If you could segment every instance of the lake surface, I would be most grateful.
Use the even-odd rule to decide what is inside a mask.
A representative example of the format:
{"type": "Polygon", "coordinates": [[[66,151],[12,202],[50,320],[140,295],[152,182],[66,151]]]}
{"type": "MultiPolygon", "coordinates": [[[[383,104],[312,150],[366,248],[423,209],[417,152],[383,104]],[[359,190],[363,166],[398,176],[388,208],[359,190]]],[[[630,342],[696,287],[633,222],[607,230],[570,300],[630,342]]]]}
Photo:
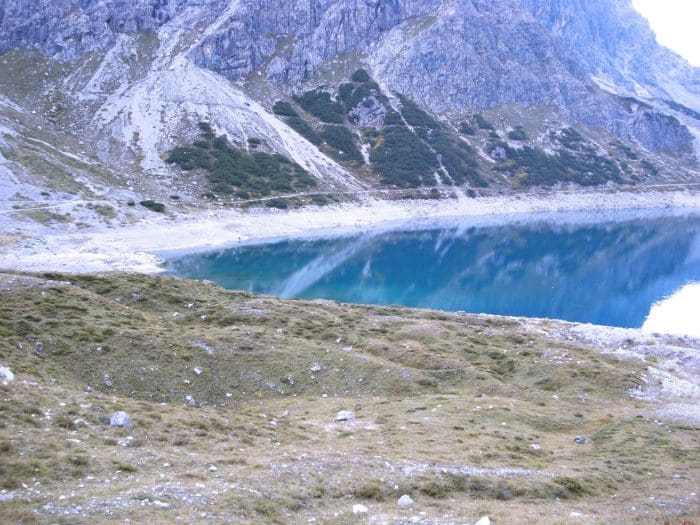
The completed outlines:
{"type": "Polygon", "coordinates": [[[664,331],[664,316],[672,318],[684,334],[700,326],[700,217],[696,215],[607,220],[593,223],[590,215],[578,223],[567,216],[549,216],[546,220],[488,226],[467,225],[454,220],[449,224],[360,233],[331,238],[304,239],[294,238],[265,244],[243,245],[215,252],[194,254],[170,259],[166,264],[167,271],[181,276],[214,281],[227,288],[274,295],[286,298],[323,298],[352,303],[391,304],[478,313],[553,318],[623,327],[640,327],[645,323],[656,331],[664,331]],[[673,298],[680,292],[682,301],[673,298]],[[653,309],[655,318],[648,318],[653,309]]]}

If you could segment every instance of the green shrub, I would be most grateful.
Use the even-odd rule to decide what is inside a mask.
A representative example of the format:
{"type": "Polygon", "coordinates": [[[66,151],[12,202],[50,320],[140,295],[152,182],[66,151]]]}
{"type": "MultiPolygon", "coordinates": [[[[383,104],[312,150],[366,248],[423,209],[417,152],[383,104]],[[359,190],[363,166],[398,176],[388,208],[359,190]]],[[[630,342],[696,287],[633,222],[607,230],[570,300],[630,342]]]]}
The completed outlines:
{"type": "Polygon", "coordinates": [[[199,147],[183,146],[185,147],[177,147],[171,150],[166,159],[166,163],[174,163],[184,170],[192,170],[198,168],[203,168],[208,169],[210,166],[210,158],[208,152],[199,147]]]}
{"type": "Polygon", "coordinates": [[[198,127],[202,133],[203,136],[207,139],[213,139],[215,135],[213,130],[210,124],[206,122],[199,122],[198,127]]]}
{"type": "Polygon", "coordinates": [[[440,127],[440,124],[414,102],[403,95],[398,95],[401,102],[401,114],[409,125],[415,127],[422,127],[434,129],[440,127]]]}
{"type": "Polygon", "coordinates": [[[346,112],[350,111],[358,105],[364,102],[367,103],[368,97],[374,97],[381,103],[387,104],[388,100],[382,92],[380,88],[375,82],[370,80],[360,84],[342,84],[339,89],[339,98],[343,104],[346,112]]]}
{"type": "Polygon", "coordinates": [[[304,137],[312,143],[316,145],[320,144],[322,141],[320,137],[312,127],[305,121],[301,117],[297,116],[287,117],[285,120],[288,125],[298,133],[304,137]]]}
{"type": "Polygon", "coordinates": [[[273,107],[273,112],[280,116],[291,117],[298,116],[298,114],[293,108],[289,102],[283,101],[277,101],[273,107]]]}
{"type": "Polygon", "coordinates": [[[512,140],[517,141],[523,141],[528,139],[528,135],[520,125],[513,130],[508,133],[508,137],[512,140]]]}
{"type": "Polygon", "coordinates": [[[443,166],[447,169],[450,177],[455,184],[460,185],[468,181],[472,185],[478,187],[484,187],[488,184],[478,172],[479,165],[476,153],[473,148],[463,141],[447,133],[443,129],[433,130],[428,140],[429,143],[438,154],[440,154],[443,166]]]}
{"type": "Polygon", "coordinates": [[[165,211],[165,205],[161,203],[148,199],[146,200],[140,201],[140,205],[150,210],[155,212],[162,213],[165,211]]]}
{"type": "Polygon", "coordinates": [[[620,142],[616,142],[615,145],[618,150],[622,153],[629,159],[633,160],[637,160],[639,157],[630,147],[620,142]]]}
{"type": "Polygon", "coordinates": [[[289,200],[282,198],[275,198],[265,201],[265,206],[280,209],[287,209],[289,206],[289,200]]]}
{"type": "Polygon", "coordinates": [[[400,114],[396,110],[389,108],[386,114],[384,122],[385,126],[404,126],[404,122],[400,114]]]}
{"type": "MultiPolygon", "coordinates": [[[[202,139],[210,142],[210,147],[196,149],[200,154],[206,156],[206,162],[198,162],[197,165],[206,172],[212,192],[225,195],[234,194],[241,198],[260,197],[266,196],[273,192],[282,193],[302,190],[316,185],[315,179],[299,165],[278,154],[269,154],[262,152],[251,153],[234,148],[224,136],[206,138],[204,132],[202,139]]],[[[177,164],[185,170],[193,163],[190,155],[183,155],[183,151],[188,152],[196,148],[179,147],[169,153],[168,161],[177,164]]],[[[250,138],[249,144],[261,143],[260,139],[250,138]]],[[[153,205],[148,205],[140,203],[153,209],[153,205]]]]}
{"type": "Polygon", "coordinates": [[[656,176],[654,175],[658,175],[659,171],[658,167],[656,166],[652,163],[646,160],[642,160],[641,165],[645,171],[646,171],[651,175],[656,176]]]}
{"type": "Polygon", "coordinates": [[[339,102],[331,100],[331,93],[318,89],[305,92],[302,96],[295,97],[295,100],[304,110],[320,119],[322,121],[328,123],[342,123],[345,112],[343,105],[339,102]]]}
{"type": "Polygon", "coordinates": [[[461,133],[467,135],[475,135],[476,131],[474,127],[468,123],[466,122],[461,122],[459,128],[461,133]]]}
{"type": "Polygon", "coordinates": [[[371,152],[370,158],[374,169],[380,176],[383,183],[404,188],[417,187],[423,184],[431,186],[435,184],[433,173],[440,167],[435,156],[425,143],[405,126],[389,126],[385,128],[384,139],[380,146],[371,152]]]}
{"type": "Polygon", "coordinates": [[[521,175],[520,184],[527,186],[551,186],[559,182],[571,182],[584,186],[591,186],[603,184],[609,181],[622,182],[621,172],[616,164],[608,158],[602,157],[590,152],[584,148],[582,152],[578,154],[565,150],[553,155],[549,155],[542,150],[527,146],[516,150],[501,142],[494,145],[504,148],[507,155],[507,161],[501,165],[501,169],[515,170],[521,175]]]}
{"type": "Polygon", "coordinates": [[[576,150],[580,150],[582,145],[585,141],[584,137],[576,130],[573,128],[567,128],[563,129],[558,137],[559,142],[564,146],[569,149],[576,150]]]}
{"type": "Polygon", "coordinates": [[[326,125],[321,134],[321,139],[327,143],[330,147],[334,149],[334,156],[343,161],[350,161],[362,164],[364,160],[361,153],[355,143],[355,138],[351,132],[344,126],[330,125],[326,125]]]}
{"type": "Polygon", "coordinates": [[[368,82],[372,79],[371,78],[365,69],[358,69],[352,74],[351,79],[354,83],[355,82],[361,83],[368,82]]]}
{"type": "Polygon", "coordinates": [[[478,127],[483,130],[494,130],[494,129],[493,125],[489,122],[480,114],[475,114],[474,116],[474,120],[478,127]]]}

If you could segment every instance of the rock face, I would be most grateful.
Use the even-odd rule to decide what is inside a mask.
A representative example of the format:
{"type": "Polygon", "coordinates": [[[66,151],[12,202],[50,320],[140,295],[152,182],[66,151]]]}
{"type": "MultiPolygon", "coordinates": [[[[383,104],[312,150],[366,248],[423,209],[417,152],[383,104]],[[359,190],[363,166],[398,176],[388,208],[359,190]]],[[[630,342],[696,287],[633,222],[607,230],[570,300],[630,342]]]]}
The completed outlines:
{"type": "Polygon", "coordinates": [[[0,53],[16,47],[38,47],[48,54],[66,60],[70,60],[85,52],[109,48],[115,43],[117,34],[152,30],[168,21],[187,1],[183,0],[109,0],[88,2],[77,0],[41,0],[30,2],[23,1],[1,0],[0,5],[0,53]]]}
{"type": "Polygon", "coordinates": [[[193,50],[192,57],[196,63],[234,79],[242,78],[259,68],[265,67],[267,78],[272,81],[297,83],[308,79],[320,65],[344,52],[366,48],[384,33],[410,17],[428,13],[441,3],[437,0],[343,0],[339,1],[321,0],[273,0],[262,3],[252,2],[242,5],[228,21],[225,30],[207,37],[193,50]]]}
{"type": "MultiPolygon", "coordinates": [[[[324,83],[338,63],[353,68],[363,63],[383,88],[404,94],[435,113],[455,118],[484,109],[514,107],[539,112],[544,108],[561,123],[578,124],[608,133],[653,152],[690,159],[694,148],[699,156],[700,119],[694,117],[700,109],[700,71],[657,44],[647,22],[633,10],[632,0],[270,0],[256,2],[235,0],[0,0],[0,53],[19,48],[36,49],[53,58],[76,64],[90,52],[103,57],[103,63],[88,83],[77,85],[87,72],[80,69],[60,91],[72,86],[78,106],[95,100],[81,131],[99,130],[103,151],[113,146],[115,136],[122,144],[108,155],[118,156],[131,147],[145,172],[167,174],[161,158],[170,136],[177,135],[182,112],[196,113],[242,136],[267,137],[274,148],[300,162],[313,156],[301,143],[290,147],[284,131],[258,107],[249,103],[226,79],[265,84],[253,92],[278,96],[305,90],[311,84],[324,83]],[[671,101],[682,109],[671,112],[665,101],[671,101]]],[[[319,178],[360,189],[340,168],[329,169],[325,158],[319,157],[311,169],[319,178]]],[[[384,106],[370,101],[352,116],[366,128],[384,121],[384,106]]]]}

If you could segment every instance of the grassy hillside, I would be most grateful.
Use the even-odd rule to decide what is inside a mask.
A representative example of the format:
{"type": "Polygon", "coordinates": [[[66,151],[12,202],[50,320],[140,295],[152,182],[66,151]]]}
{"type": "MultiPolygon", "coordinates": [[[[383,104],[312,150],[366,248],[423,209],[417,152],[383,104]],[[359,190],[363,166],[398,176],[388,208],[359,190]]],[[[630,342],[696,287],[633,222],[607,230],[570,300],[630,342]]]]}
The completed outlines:
{"type": "Polygon", "coordinates": [[[215,285],[166,277],[126,275],[85,276],[0,274],[0,365],[11,367],[16,380],[0,385],[0,521],[8,523],[85,523],[202,521],[273,523],[357,523],[417,519],[421,523],[471,523],[487,513],[495,523],[659,522],[698,518],[694,489],[700,461],[696,427],[656,421],[649,404],[631,398],[627,390],[641,384],[644,362],[624,361],[591,348],[548,337],[524,321],[394,308],[349,306],[323,301],[286,301],[223,290],[215,285]],[[133,429],[109,427],[108,419],[115,410],[126,410],[134,421],[133,429]],[[398,508],[396,499],[409,493],[416,502],[412,509],[398,508]],[[335,422],[339,410],[354,410],[355,421],[335,422]],[[352,516],[353,503],[370,508],[366,516],[352,516]],[[573,443],[576,435],[586,436],[587,444],[573,443]]]}

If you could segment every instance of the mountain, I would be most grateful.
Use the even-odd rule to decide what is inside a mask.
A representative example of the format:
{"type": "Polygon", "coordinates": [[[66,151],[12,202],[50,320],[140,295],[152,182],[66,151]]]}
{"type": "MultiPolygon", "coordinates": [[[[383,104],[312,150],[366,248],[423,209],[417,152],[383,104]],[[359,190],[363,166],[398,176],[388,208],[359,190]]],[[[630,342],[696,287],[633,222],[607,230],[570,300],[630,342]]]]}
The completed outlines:
{"type": "Polygon", "coordinates": [[[136,214],[127,204],[164,201],[180,207],[230,201],[255,204],[254,198],[279,206],[339,201],[396,188],[401,198],[438,198],[469,190],[470,194],[521,191],[529,187],[697,183],[700,152],[700,71],[657,43],[646,21],[635,12],[630,1],[596,0],[373,0],[309,1],[175,0],[21,1],[1,0],[0,11],[0,191],[24,212],[28,202],[103,199],[113,211],[74,210],[70,217],[43,214],[40,220],[57,223],[136,214]],[[208,144],[198,123],[211,129],[208,144]],[[409,151],[419,160],[402,166],[409,151]]]}

